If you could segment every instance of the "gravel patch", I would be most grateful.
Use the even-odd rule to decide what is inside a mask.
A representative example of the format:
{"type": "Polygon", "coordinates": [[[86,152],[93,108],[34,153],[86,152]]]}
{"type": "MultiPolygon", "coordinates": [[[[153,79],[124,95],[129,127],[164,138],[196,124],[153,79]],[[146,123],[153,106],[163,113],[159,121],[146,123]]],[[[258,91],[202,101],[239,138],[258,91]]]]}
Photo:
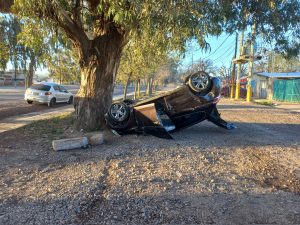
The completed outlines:
{"type": "Polygon", "coordinates": [[[43,137],[40,130],[20,129],[3,133],[0,140],[0,224],[135,224],[300,224],[300,114],[290,112],[282,109],[222,100],[219,108],[223,118],[236,124],[238,129],[231,131],[223,130],[208,122],[204,122],[173,134],[174,140],[159,139],[151,136],[131,135],[116,137],[106,133],[106,143],[100,146],[64,152],[55,152],[51,149],[50,140],[58,135],[64,136],[79,135],[68,126],[55,127],[57,132],[43,137]]]}

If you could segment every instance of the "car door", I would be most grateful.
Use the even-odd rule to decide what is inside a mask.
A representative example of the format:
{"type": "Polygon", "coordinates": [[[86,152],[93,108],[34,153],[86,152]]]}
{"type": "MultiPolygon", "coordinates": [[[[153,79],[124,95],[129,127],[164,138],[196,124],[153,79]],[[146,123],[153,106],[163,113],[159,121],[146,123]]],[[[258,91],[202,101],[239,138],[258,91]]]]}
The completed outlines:
{"type": "Polygon", "coordinates": [[[70,94],[64,86],[60,85],[59,87],[62,98],[62,100],[60,101],[67,102],[69,100],[70,96],[70,94]]]}
{"type": "Polygon", "coordinates": [[[61,93],[59,85],[54,85],[53,88],[55,92],[54,93],[55,99],[56,97],[56,102],[61,102],[63,98],[62,93],[61,93]]]}

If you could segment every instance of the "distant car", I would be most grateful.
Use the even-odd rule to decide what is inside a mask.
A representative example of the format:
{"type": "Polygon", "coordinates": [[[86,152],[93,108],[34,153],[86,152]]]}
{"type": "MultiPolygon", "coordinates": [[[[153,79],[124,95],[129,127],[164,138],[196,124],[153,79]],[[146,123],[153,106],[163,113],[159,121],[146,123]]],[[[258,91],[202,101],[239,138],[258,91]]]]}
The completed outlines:
{"type": "Polygon", "coordinates": [[[24,99],[26,100],[28,104],[32,104],[33,102],[44,103],[48,104],[49,107],[53,107],[56,103],[61,103],[65,102],[69,104],[73,104],[73,94],[67,90],[64,86],[55,83],[45,82],[41,82],[43,83],[38,83],[34,84],[29,88],[26,90],[24,99]]]}
{"type": "Polygon", "coordinates": [[[108,127],[118,134],[135,133],[142,133],[168,139],[172,138],[169,132],[194,125],[202,121],[207,120],[225,129],[230,130],[236,128],[234,124],[228,123],[221,118],[216,106],[217,103],[220,99],[221,83],[219,78],[211,77],[206,73],[201,71],[187,77],[184,84],[173,90],[146,100],[135,102],[131,100],[127,100],[120,102],[114,102],[106,114],[105,117],[108,127]]]}

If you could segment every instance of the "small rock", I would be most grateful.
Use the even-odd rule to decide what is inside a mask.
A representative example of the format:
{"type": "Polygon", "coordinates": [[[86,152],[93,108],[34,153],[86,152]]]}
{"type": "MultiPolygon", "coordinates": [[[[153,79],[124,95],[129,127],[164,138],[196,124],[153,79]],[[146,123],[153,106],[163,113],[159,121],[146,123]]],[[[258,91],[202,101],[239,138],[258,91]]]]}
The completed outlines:
{"type": "Polygon", "coordinates": [[[182,173],[181,173],[178,171],[176,171],[176,174],[178,178],[181,178],[182,177],[182,173]]]}

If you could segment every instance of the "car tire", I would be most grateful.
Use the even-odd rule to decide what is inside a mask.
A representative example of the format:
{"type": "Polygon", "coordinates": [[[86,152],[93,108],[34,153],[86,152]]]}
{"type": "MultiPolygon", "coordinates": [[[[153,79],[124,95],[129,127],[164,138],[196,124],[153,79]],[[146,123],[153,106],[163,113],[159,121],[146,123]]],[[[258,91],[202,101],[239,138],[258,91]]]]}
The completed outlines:
{"type": "Polygon", "coordinates": [[[127,104],[123,102],[118,102],[114,103],[110,106],[109,111],[108,113],[111,119],[116,122],[122,122],[126,121],[129,117],[130,112],[129,108],[127,104]]]}
{"type": "Polygon", "coordinates": [[[29,104],[32,104],[34,102],[30,100],[27,100],[28,105],[29,104]]]}
{"type": "Polygon", "coordinates": [[[211,87],[211,81],[210,77],[206,72],[202,71],[195,73],[189,76],[188,80],[188,84],[191,90],[198,93],[204,93],[208,92],[211,87]]]}
{"type": "Polygon", "coordinates": [[[69,100],[68,100],[67,104],[72,104],[73,102],[73,96],[70,96],[69,100]]]}
{"type": "Polygon", "coordinates": [[[49,107],[53,107],[55,105],[56,101],[55,97],[54,99],[53,97],[48,104],[49,107]]]}

